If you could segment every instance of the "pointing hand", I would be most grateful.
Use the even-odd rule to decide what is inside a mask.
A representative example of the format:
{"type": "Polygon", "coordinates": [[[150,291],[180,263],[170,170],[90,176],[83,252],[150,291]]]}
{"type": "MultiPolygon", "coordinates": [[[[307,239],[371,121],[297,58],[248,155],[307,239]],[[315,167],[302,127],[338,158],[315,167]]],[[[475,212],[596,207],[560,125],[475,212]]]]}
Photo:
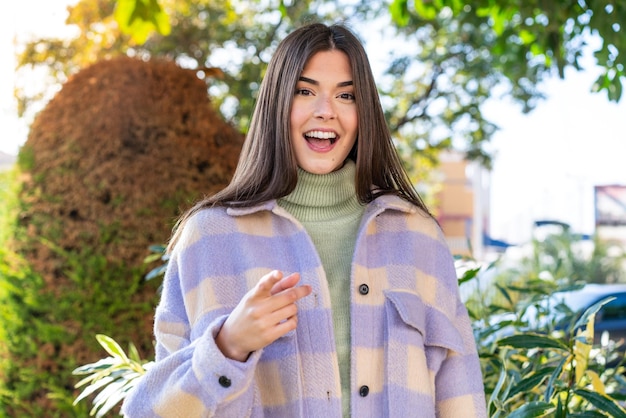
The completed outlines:
{"type": "Polygon", "coordinates": [[[261,278],[257,285],[246,294],[231,313],[223,325],[216,338],[216,344],[225,356],[240,361],[245,361],[251,352],[265,347],[295,328],[297,324],[297,310],[296,301],[310,294],[312,289],[309,285],[296,286],[300,279],[299,273],[294,273],[284,278],[282,272],[274,270],[261,278]]]}

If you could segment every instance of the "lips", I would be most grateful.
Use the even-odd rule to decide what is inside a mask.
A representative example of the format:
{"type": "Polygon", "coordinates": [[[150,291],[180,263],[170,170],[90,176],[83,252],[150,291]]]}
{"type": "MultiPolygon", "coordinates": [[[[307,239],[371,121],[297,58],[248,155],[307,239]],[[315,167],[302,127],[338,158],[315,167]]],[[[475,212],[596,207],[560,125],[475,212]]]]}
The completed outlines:
{"type": "Polygon", "coordinates": [[[313,149],[320,150],[324,150],[332,147],[338,140],[338,136],[336,132],[332,131],[313,130],[305,133],[304,136],[305,139],[313,149]]]}

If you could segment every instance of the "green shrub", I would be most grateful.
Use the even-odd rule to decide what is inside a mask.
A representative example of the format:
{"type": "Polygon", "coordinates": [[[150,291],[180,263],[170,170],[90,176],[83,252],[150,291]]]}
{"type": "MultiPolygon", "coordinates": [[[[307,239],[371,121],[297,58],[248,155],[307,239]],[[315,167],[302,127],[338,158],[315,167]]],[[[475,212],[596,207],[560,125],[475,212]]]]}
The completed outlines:
{"type": "MultiPolygon", "coordinates": [[[[72,405],[77,393],[72,383],[72,370],[89,360],[100,349],[92,335],[103,333],[135,336],[145,332],[146,326],[143,319],[154,310],[157,284],[143,282],[143,268],[130,268],[84,248],[69,251],[56,247],[54,243],[39,238],[59,260],[59,279],[51,286],[47,285],[44,278],[36,272],[22,254],[12,251],[12,240],[25,240],[24,226],[19,223],[20,203],[16,196],[17,171],[0,174],[0,229],[2,233],[0,237],[0,417],[83,417],[88,415],[87,405],[72,405]],[[154,296],[150,299],[140,297],[140,287],[151,287],[148,292],[154,296]]],[[[143,339],[151,341],[152,335],[145,335],[143,339]]],[[[144,349],[144,355],[150,354],[144,349]]]]}
{"type": "Polygon", "coordinates": [[[551,306],[543,303],[550,294],[546,289],[557,291],[571,289],[570,285],[560,287],[548,281],[537,280],[526,287],[509,287],[499,285],[499,290],[507,300],[514,301],[509,291],[515,292],[517,301],[508,306],[487,305],[478,316],[472,311],[474,331],[480,355],[490,418],[503,417],[626,417],[626,412],[623,408],[626,392],[625,370],[622,355],[617,352],[615,344],[603,346],[593,346],[593,325],[595,314],[607,300],[601,302],[588,309],[579,319],[570,310],[566,327],[562,329],[553,322],[545,322],[554,317],[549,314],[554,309],[568,310],[565,306],[551,306]],[[525,314],[530,308],[537,312],[532,322],[525,314]],[[539,327],[534,320],[542,318],[546,321],[539,321],[539,327]]]}

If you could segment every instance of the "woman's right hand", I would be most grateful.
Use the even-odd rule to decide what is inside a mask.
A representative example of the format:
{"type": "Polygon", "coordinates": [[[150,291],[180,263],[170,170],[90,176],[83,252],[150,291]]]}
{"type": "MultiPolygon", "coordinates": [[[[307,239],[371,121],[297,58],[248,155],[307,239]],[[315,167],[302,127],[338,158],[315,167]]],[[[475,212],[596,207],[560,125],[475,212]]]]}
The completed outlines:
{"type": "Polygon", "coordinates": [[[307,285],[295,287],[300,279],[299,273],[294,273],[284,278],[282,272],[274,270],[261,278],[257,285],[246,294],[232,312],[224,323],[216,338],[216,344],[226,357],[244,362],[252,352],[265,347],[295,328],[297,324],[297,307],[295,302],[311,293],[311,287],[307,285]]]}

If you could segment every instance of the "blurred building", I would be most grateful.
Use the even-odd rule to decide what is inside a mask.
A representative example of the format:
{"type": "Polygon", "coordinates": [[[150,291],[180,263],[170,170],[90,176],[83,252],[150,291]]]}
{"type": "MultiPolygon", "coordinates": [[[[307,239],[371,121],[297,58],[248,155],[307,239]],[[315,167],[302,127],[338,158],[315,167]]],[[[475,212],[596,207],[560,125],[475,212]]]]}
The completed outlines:
{"type": "Polygon", "coordinates": [[[597,185],[594,187],[595,195],[595,221],[596,233],[599,238],[607,241],[626,245],[626,185],[614,185],[597,185]]]}
{"type": "Polygon", "coordinates": [[[471,257],[477,260],[484,260],[486,249],[494,244],[489,238],[489,174],[487,170],[476,163],[467,161],[462,153],[452,152],[445,152],[440,157],[440,162],[438,180],[441,186],[436,196],[436,206],[434,212],[443,230],[453,255],[471,257]]]}

